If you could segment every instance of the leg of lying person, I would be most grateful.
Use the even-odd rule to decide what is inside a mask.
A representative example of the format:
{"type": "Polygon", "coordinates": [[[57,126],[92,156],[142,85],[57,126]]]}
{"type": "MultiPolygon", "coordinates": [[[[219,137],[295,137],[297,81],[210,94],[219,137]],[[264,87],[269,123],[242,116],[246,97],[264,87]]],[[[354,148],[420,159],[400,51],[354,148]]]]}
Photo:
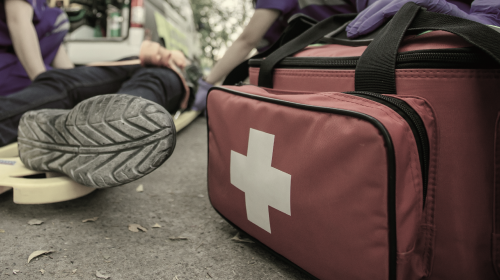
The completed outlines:
{"type": "Polygon", "coordinates": [[[178,75],[170,69],[157,67],[143,67],[136,71],[130,79],[126,81],[118,91],[120,93],[141,97],[155,102],[163,106],[169,113],[174,114],[176,113],[184,96],[184,89],[178,75]]]}
{"type": "MultiPolygon", "coordinates": [[[[89,67],[84,71],[73,71],[81,68],[68,70],[56,74],[47,71],[48,78],[41,75],[34,84],[40,83],[38,89],[50,89],[46,95],[44,91],[33,91],[39,95],[29,95],[25,92],[23,97],[30,96],[33,101],[38,96],[44,97],[44,102],[34,102],[31,109],[49,108],[68,109],[77,104],[72,110],[45,109],[28,112],[22,116],[19,122],[18,138],[21,161],[29,168],[42,171],[54,171],[63,173],[81,184],[94,187],[109,187],[121,185],[135,180],[151,172],[159,166],[171,155],[175,145],[175,129],[171,116],[163,106],[166,100],[160,100],[161,94],[150,94],[157,89],[144,79],[137,81],[144,83],[142,87],[151,91],[143,90],[143,96],[156,102],[142,98],[140,90],[131,90],[126,94],[105,94],[120,91],[124,91],[122,87],[128,79],[136,79],[136,71],[143,70],[138,66],[121,66],[117,67],[89,67]],[[118,75],[108,74],[117,70],[118,75]],[[51,84],[44,79],[52,80],[51,84]]],[[[11,113],[9,118],[0,107],[3,116],[0,120],[0,128],[3,133],[6,120],[11,125],[17,121],[12,117],[22,114],[21,110],[11,113]]],[[[23,99],[26,105],[30,102],[23,99]]]]}
{"type": "Polygon", "coordinates": [[[17,140],[19,122],[23,114],[28,111],[42,109],[71,109],[78,103],[86,99],[99,95],[117,92],[123,83],[131,77],[140,67],[138,64],[133,66],[107,67],[81,67],[73,69],[56,69],[49,71],[43,73],[36,78],[31,85],[17,92],[7,96],[0,96],[0,148],[17,140]]]}

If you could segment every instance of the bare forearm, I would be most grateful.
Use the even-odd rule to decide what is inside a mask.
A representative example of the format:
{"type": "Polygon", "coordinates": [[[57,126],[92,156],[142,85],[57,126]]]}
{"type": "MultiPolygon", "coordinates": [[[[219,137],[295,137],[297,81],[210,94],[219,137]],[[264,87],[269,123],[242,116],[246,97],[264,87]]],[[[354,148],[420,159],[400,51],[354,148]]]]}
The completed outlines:
{"type": "Polygon", "coordinates": [[[7,23],[9,31],[15,52],[26,71],[30,79],[32,80],[39,74],[46,70],[41,53],[38,37],[34,26],[32,22],[33,12],[31,5],[24,1],[8,0],[5,3],[7,23]]]}
{"type": "Polygon", "coordinates": [[[14,49],[21,63],[25,69],[30,79],[32,80],[38,75],[46,70],[41,53],[39,43],[35,29],[33,24],[29,24],[19,23],[20,24],[9,25],[9,29],[14,49]]]}
{"type": "Polygon", "coordinates": [[[226,52],[222,58],[218,61],[212,69],[209,75],[207,76],[206,81],[211,84],[214,84],[222,80],[226,75],[246,58],[250,52],[255,46],[240,40],[236,40],[226,52]]]}
{"type": "Polygon", "coordinates": [[[252,49],[256,47],[274,21],[279,17],[280,12],[276,10],[266,9],[257,9],[248,24],[244,29],[242,33],[220,60],[214,67],[206,79],[206,82],[213,84],[222,80],[226,75],[246,58],[252,49]]]}
{"type": "Polygon", "coordinates": [[[57,53],[52,63],[52,67],[59,69],[69,69],[74,68],[74,64],[73,64],[65,50],[64,46],[61,45],[59,48],[57,53]]]}

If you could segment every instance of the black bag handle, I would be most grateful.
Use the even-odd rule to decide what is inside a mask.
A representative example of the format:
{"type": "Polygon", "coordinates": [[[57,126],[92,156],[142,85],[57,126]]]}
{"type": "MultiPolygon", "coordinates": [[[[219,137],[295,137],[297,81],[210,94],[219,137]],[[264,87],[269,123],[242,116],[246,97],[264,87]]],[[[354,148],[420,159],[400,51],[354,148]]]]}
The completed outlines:
{"type": "Polygon", "coordinates": [[[230,72],[226,77],[222,85],[234,85],[245,80],[249,75],[249,60],[254,59],[266,57],[279,48],[283,45],[292,40],[313,26],[318,22],[306,15],[298,13],[300,14],[296,14],[289,19],[288,24],[284,31],[281,35],[279,39],[269,48],[265,51],[257,54],[251,58],[246,60],[241,63],[230,72]]]}
{"type": "Polygon", "coordinates": [[[368,91],[383,94],[396,94],[395,69],[397,52],[401,41],[406,31],[416,31],[441,30],[449,32],[459,36],[475,46],[481,49],[491,56],[494,60],[500,64],[500,34],[492,28],[476,22],[452,16],[429,12],[412,2],[409,2],[404,5],[393,18],[384,31],[378,36],[373,41],[364,52],[357,63],[355,75],[355,87],[356,91],[368,91]]]}
{"type": "Polygon", "coordinates": [[[276,65],[282,60],[288,56],[293,54],[303,49],[309,45],[316,42],[331,33],[334,34],[343,32],[349,21],[355,18],[356,14],[343,14],[339,15],[335,15],[324,20],[318,23],[300,35],[276,50],[264,59],[261,65],[259,74],[258,85],[264,87],[273,88],[273,71],[276,65]]]}

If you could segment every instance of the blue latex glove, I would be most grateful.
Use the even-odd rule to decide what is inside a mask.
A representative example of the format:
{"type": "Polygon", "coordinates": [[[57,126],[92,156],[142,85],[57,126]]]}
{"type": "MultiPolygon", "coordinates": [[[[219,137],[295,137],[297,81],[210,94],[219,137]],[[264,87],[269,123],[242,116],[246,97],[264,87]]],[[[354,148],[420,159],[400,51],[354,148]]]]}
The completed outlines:
{"type": "Polygon", "coordinates": [[[195,100],[193,105],[191,109],[197,111],[201,111],[205,109],[206,107],[206,99],[209,89],[214,86],[213,85],[209,83],[208,83],[201,78],[198,81],[198,89],[195,96],[195,100]]]}
{"type": "Polygon", "coordinates": [[[445,0],[379,0],[375,1],[357,0],[357,4],[361,6],[370,5],[360,13],[347,27],[346,29],[348,38],[354,38],[358,36],[367,34],[373,31],[379,27],[397,12],[402,6],[408,2],[413,2],[423,7],[427,8],[428,11],[445,14],[475,21],[483,24],[492,25],[500,25],[500,0],[476,0],[471,4],[471,8],[469,13],[462,10],[455,5],[445,0]]]}

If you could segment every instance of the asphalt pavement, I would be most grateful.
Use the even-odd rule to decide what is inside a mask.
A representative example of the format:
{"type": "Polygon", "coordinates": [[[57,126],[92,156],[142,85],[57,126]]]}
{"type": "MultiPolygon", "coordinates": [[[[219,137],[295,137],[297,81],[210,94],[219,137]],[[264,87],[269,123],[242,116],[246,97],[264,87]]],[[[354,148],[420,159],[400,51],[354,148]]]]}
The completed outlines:
{"type": "Polygon", "coordinates": [[[239,233],[215,212],[209,202],[207,191],[207,152],[206,119],[201,117],[178,134],[176,150],[170,159],[156,171],[137,181],[120,187],[98,190],[82,198],[60,203],[41,205],[18,205],[13,203],[11,192],[0,195],[0,279],[107,279],[164,279],[173,280],[196,279],[312,279],[308,275],[269,252],[260,245],[253,243],[242,234],[237,241],[232,239],[239,233]],[[28,258],[34,251],[49,251],[35,258],[28,263],[28,258]],[[39,225],[28,225],[34,219],[38,220],[39,225]]]}

